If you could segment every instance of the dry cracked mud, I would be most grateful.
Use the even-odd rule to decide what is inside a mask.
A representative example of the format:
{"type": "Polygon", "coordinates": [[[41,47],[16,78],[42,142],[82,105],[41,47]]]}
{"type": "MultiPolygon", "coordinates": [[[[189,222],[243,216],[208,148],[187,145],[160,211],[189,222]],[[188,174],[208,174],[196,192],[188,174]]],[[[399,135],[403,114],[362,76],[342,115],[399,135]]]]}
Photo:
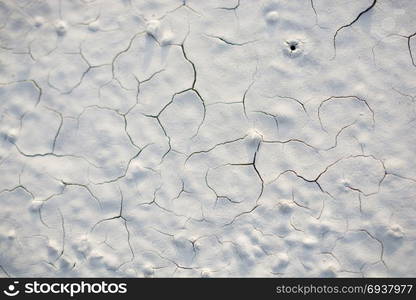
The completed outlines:
{"type": "Polygon", "coordinates": [[[306,0],[290,1],[212,0],[77,0],[71,1],[1,0],[0,9],[0,276],[20,277],[55,276],[221,277],[228,276],[338,277],[415,276],[416,272],[416,145],[416,11],[412,0],[306,0]]]}

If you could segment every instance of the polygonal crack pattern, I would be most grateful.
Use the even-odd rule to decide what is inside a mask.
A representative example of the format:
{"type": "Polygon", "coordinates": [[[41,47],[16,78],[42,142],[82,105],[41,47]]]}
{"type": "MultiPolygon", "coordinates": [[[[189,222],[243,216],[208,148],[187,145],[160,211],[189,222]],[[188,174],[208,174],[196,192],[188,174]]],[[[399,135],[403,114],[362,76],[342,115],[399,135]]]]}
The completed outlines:
{"type": "Polygon", "coordinates": [[[412,1],[364,1],[346,5],[346,1],[179,1],[109,1],[7,1],[0,1],[0,232],[0,276],[20,277],[59,276],[217,277],[230,276],[366,276],[416,276],[416,221],[415,103],[416,17],[412,1]]]}

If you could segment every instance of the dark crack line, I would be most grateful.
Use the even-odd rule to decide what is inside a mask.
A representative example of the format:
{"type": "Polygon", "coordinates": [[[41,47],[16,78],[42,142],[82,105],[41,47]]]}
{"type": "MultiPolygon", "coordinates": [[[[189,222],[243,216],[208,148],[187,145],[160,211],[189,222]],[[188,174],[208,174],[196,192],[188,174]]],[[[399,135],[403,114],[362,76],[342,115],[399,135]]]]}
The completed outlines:
{"type": "Polygon", "coordinates": [[[416,32],[408,36],[400,35],[399,36],[407,39],[407,44],[410,58],[413,66],[416,67],[415,57],[414,59],[411,47],[411,39],[416,36],[416,32]]]}
{"type": "Polygon", "coordinates": [[[194,91],[199,98],[203,106],[203,117],[194,136],[192,136],[192,139],[196,137],[199,133],[199,131],[205,120],[206,116],[206,103],[204,99],[196,88],[197,76],[197,72],[195,64],[188,56],[185,49],[185,43],[190,33],[190,25],[188,21],[188,31],[181,44],[172,44],[180,47],[185,60],[191,65],[193,72],[193,80],[190,88],[184,90],[178,93],[175,93],[173,97],[172,96],[172,100],[175,95],[191,90],[194,91]]]}
{"type": "MultiPolygon", "coordinates": [[[[146,117],[156,119],[156,120],[164,135],[167,139],[168,146],[168,150],[162,155],[161,159],[160,164],[163,163],[163,162],[165,158],[169,153],[172,149],[171,142],[171,138],[167,133],[167,132],[162,123],[160,120],[160,115],[162,111],[163,113],[164,107],[157,115],[142,114],[146,117]]],[[[166,109],[166,106],[165,107],[166,109]]]]}
{"type": "MultiPolygon", "coordinates": [[[[307,182],[314,183],[318,186],[321,191],[329,196],[333,199],[335,199],[331,194],[323,189],[319,182],[320,177],[328,171],[332,167],[337,164],[341,161],[353,158],[371,158],[379,162],[384,170],[382,178],[378,181],[378,190],[374,192],[369,193],[365,193],[358,188],[347,185],[346,188],[358,192],[363,195],[367,197],[376,194],[380,191],[381,185],[387,176],[392,174],[387,172],[386,168],[383,161],[377,158],[373,155],[368,155],[361,154],[357,155],[351,155],[344,157],[338,159],[330,164],[321,172],[317,175],[315,179],[308,179],[296,172],[295,170],[289,169],[282,172],[274,179],[269,183],[271,183],[277,180],[286,173],[291,173],[298,177],[307,182]]],[[[321,217],[322,211],[321,213],[318,219],[321,217]]]]}
{"type": "Polygon", "coordinates": [[[247,214],[251,213],[261,205],[257,204],[254,207],[247,211],[242,212],[238,214],[235,216],[234,217],[231,221],[225,224],[224,227],[227,226],[231,225],[240,217],[246,214],[247,214]]]}
{"type": "Polygon", "coordinates": [[[235,42],[231,41],[228,39],[224,37],[216,35],[204,34],[206,36],[213,39],[216,39],[228,45],[233,46],[245,46],[245,45],[257,42],[257,40],[253,40],[242,42],[235,42]]]}
{"type": "Polygon", "coordinates": [[[364,104],[370,112],[371,113],[373,126],[375,125],[375,115],[374,111],[370,106],[366,100],[356,96],[332,96],[326,99],[321,102],[318,108],[318,117],[320,124],[322,130],[326,132],[328,131],[324,128],[321,116],[321,111],[322,107],[326,102],[330,101],[348,99],[353,99],[357,101],[363,102],[364,104]]]}
{"type": "Polygon", "coordinates": [[[314,4],[314,0],[310,0],[310,4],[312,9],[313,9],[315,16],[315,21],[317,25],[318,23],[318,15],[314,4]]]}
{"type": "Polygon", "coordinates": [[[294,204],[301,208],[303,208],[309,210],[310,210],[310,208],[297,202],[295,199],[294,191],[292,187],[292,197],[291,199],[294,204]]]}
{"type": "Polygon", "coordinates": [[[190,91],[194,92],[196,95],[200,100],[203,107],[203,116],[201,121],[199,124],[197,129],[195,133],[191,138],[195,138],[198,134],[201,127],[205,120],[206,116],[206,107],[204,99],[202,97],[198,91],[193,87],[186,89],[179,92],[175,92],[172,97],[170,101],[164,106],[156,116],[159,117],[165,110],[169,106],[173,103],[176,97],[177,96],[190,91]]]}
{"type": "Polygon", "coordinates": [[[380,257],[379,261],[381,261],[386,268],[387,269],[388,269],[387,265],[384,260],[384,253],[385,251],[383,242],[368,231],[369,230],[364,229],[360,229],[357,231],[366,233],[370,238],[376,241],[380,245],[381,249],[380,253],[380,257]]]}
{"type": "Polygon", "coordinates": [[[362,202],[361,193],[358,193],[359,208],[360,213],[361,215],[363,211],[362,210],[362,202]]]}
{"type": "Polygon", "coordinates": [[[407,42],[408,46],[409,54],[410,55],[413,66],[415,66],[416,68],[415,60],[414,60],[411,48],[410,41],[412,37],[416,36],[416,32],[411,35],[407,37],[407,42]]]}
{"type": "MultiPolygon", "coordinates": [[[[183,55],[185,59],[191,66],[193,70],[193,81],[191,87],[191,89],[195,89],[195,87],[197,79],[197,74],[196,67],[193,61],[191,61],[188,57],[186,53],[184,44],[187,37],[186,35],[184,42],[183,40],[183,43],[179,44],[180,49],[181,48],[183,55]]],[[[188,33],[189,35],[189,32],[188,33]]]]}
{"type": "Polygon", "coordinates": [[[51,149],[51,153],[53,153],[55,152],[56,142],[62,128],[64,119],[62,113],[54,109],[48,107],[44,107],[47,109],[53,112],[58,115],[60,122],[60,123],[57,130],[53,140],[51,149]]]}
{"type": "Polygon", "coordinates": [[[195,155],[206,153],[208,153],[213,150],[220,146],[221,146],[237,142],[238,141],[244,140],[247,136],[246,134],[245,136],[232,140],[223,142],[216,144],[210,148],[206,150],[201,150],[193,152],[186,158],[184,164],[186,165],[187,162],[195,155]]]}
{"type": "Polygon", "coordinates": [[[133,140],[127,128],[128,127],[128,123],[127,118],[125,114],[122,115],[122,116],[124,123],[124,130],[131,144],[137,149],[143,150],[143,148],[139,147],[133,140]]]}
{"type": "Polygon", "coordinates": [[[414,96],[407,94],[404,93],[394,87],[392,87],[393,90],[402,96],[410,98],[413,103],[416,103],[416,95],[414,96]]]}
{"type": "MultiPolygon", "coordinates": [[[[223,166],[252,166],[255,172],[257,177],[260,179],[261,183],[261,189],[259,194],[257,197],[255,206],[250,210],[246,212],[242,212],[242,213],[236,215],[230,222],[225,224],[224,226],[230,225],[239,217],[244,214],[250,213],[256,209],[261,204],[258,204],[259,201],[262,195],[263,195],[265,182],[257,168],[256,163],[257,157],[261,144],[262,141],[260,140],[257,145],[255,153],[254,153],[252,162],[248,163],[235,163],[237,164],[230,163],[223,166]]],[[[210,190],[212,190],[216,193],[213,189],[210,190]]]]}
{"type": "Polygon", "coordinates": [[[50,228],[50,227],[45,221],[42,216],[42,211],[43,207],[47,201],[57,196],[59,196],[63,194],[65,189],[65,185],[64,187],[60,193],[56,194],[54,194],[50,196],[43,200],[39,200],[42,202],[39,208],[38,209],[38,213],[40,222],[42,223],[45,227],[50,228]]]}
{"type": "Polygon", "coordinates": [[[279,120],[278,115],[270,113],[263,111],[254,111],[252,112],[257,113],[265,115],[269,117],[273,118],[274,121],[276,126],[277,136],[279,136],[280,135],[279,130],[279,120]]]}
{"type": "Polygon", "coordinates": [[[38,90],[38,94],[35,105],[33,106],[37,107],[41,100],[43,94],[43,90],[37,82],[38,81],[36,81],[32,79],[28,79],[26,80],[20,80],[8,82],[2,83],[0,81],[0,86],[3,85],[8,85],[20,83],[24,83],[28,82],[32,83],[37,90],[38,90]]]}
{"type": "Polygon", "coordinates": [[[102,204],[100,199],[96,196],[94,194],[91,190],[89,186],[84,184],[79,183],[67,182],[61,179],[62,180],[57,179],[65,186],[76,186],[84,188],[97,202],[101,210],[102,208],[102,204]]]}
{"type": "Polygon", "coordinates": [[[89,164],[93,166],[98,169],[100,168],[100,167],[91,162],[87,159],[85,157],[71,154],[58,154],[51,152],[44,153],[28,154],[24,152],[20,149],[16,143],[14,143],[14,145],[18,152],[22,155],[29,158],[44,157],[51,156],[59,158],[68,157],[74,158],[81,159],[85,161],[89,164]]]}
{"type": "Polygon", "coordinates": [[[324,149],[326,151],[332,150],[338,146],[338,139],[340,135],[341,135],[343,131],[354,125],[357,121],[355,121],[351,123],[342,127],[337,133],[334,138],[334,144],[328,148],[324,149]]]}
{"type": "Polygon", "coordinates": [[[275,98],[286,99],[292,100],[299,104],[304,112],[305,112],[305,114],[309,116],[309,115],[307,111],[304,103],[297,99],[293,97],[277,95],[267,96],[269,95],[263,95],[267,98],[271,99],[275,98]]]}
{"type": "Polygon", "coordinates": [[[281,141],[279,140],[263,140],[262,142],[266,144],[285,144],[293,142],[296,143],[300,143],[316,151],[319,151],[319,149],[302,140],[296,138],[292,138],[290,139],[281,141]]]}
{"type": "Polygon", "coordinates": [[[116,78],[115,73],[115,64],[118,58],[123,54],[129,51],[134,41],[138,36],[146,34],[145,33],[145,31],[141,31],[133,35],[129,42],[128,46],[124,49],[116,54],[111,63],[111,67],[112,77],[114,79],[116,78]]]}
{"type": "Polygon", "coordinates": [[[181,189],[176,196],[172,199],[171,200],[172,202],[179,199],[183,193],[187,193],[188,194],[192,192],[186,190],[185,187],[185,183],[183,179],[181,179],[181,189]]]}
{"type": "Polygon", "coordinates": [[[234,6],[230,7],[218,7],[215,9],[226,10],[231,11],[235,11],[239,8],[240,4],[240,1],[242,0],[237,0],[237,2],[234,6]]]}
{"type": "Polygon", "coordinates": [[[158,114],[154,115],[148,114],[142,114],[146,117],[152,118],[156,119],[159,125],[168,141],[168,150],[162,155],[161,162],[162,163],[164,159],[172,149],[171,142],[171,138],[167,133],[167,132],[160,119],[161,114],[174,102],[176,96],[184,93],[189,91],[193,91],[198,97],[200,99],[203,106],[203,117],[197,129],[195,134],[191,137],[193,138],[197,136],[202,125],[205,120],[206,116],[206,109],[205,102],[197,90],[193,88],[189,88],[178,92],[174,93],[171,98],[171,100],[160,110],[158,114]]]}
{"type": "Polygon", "coordinates": [[[79,127],[79,121],[81,117],[86,111],[86,110],[94,108],[96,109],[107,110],[113,112],[123,119],[124,127],[124,131],[133,147],[137,149],[143,149],[135,143],[132,138],[127,128],[128,126],[127,115],[129,111],[125,113],[120,112],[119,110],[104,106],[96,105],[90,105],[85,107],[84,107],[83,111],[77,116],[78,129],[79,127]]]}
{"type": "Polygon", "coordinates": [[[215,194],[216,198],[214,205],[214,209],[215,208],[219,199],[224,199],[231,203],[238,204],[236,203],[241,203],[241,201],[235,201],[230,198],[227,196],[222,195],[218,195],[218,194],[213,187],[209,184],[208,179],[208,175],[210,170],[209,168],[205,174],[205,182],[207,187],[215,194]]]}
{"type": "MultiPolygon", "coordinates": [[[[131,258],[130,260],[119,265],[117,269],[121,268],[123,265],[134,260],[135,256],[132,245],[131,244],[131,234],[127,224],[128,223],[127,219],[123,215],[123,210],[124,204],[123,206],[124,200],[124,196],[121,189],[119,187],[120,199],[120,206],[118,215],[111,217],[103,219],[94,224],[90,230],[90,233],[92,233],[98,225],[104,222],[110,221],[112,220],[121,219],[122,221],[127,234],[127,240],[130,252],[131,252],[131,258]]],[[[112,248],[109,244],[108,247],[112,248]]]]}
{"type": "Polygon", "coordinates": [[[64,254],[65,250],[65,241],[66,237],[65,222],[63,215],[60,209],[58,207],[58,211],[61,219],[62,237],[62,243],[61,250],[58,256],[55,260],[54,262],[58,261],[64,254]]]}
{"type": "Polygon", "coordinates": [[[198,126],[196,133],[191,137],[191,139],[195,138],[199,133],[200,129],[204,122],[206,117],[206,106],[205,101],[197,90],[193,88],[192,90],[196,93],[199,98],[200,99],[203,106],[203,117],[199,125],[198,126]]]}
{"type": "Polygon", "coordinates": [[[2,265],[0,265],[0,270],[2,270],[5,275],[9,278],[12,277],[10,275],[2,265]]]}
{"type": "Polygon", "coordinates": [[[296,231],[300,232],[305,233],[304,231],[296,227],[293,222],[293,216],[291,216],[289,220],[289,223],[292,228],[296,231]]]}
{"type": "Polygon", "coordinates": [[[146,145],[142,148],[131,158],[127,164],[127,165],[122,174],[116,177],[115,178],[100,182],[94,182],[92,183],[96,185],[100,185],[117,182],[119,180],[123,178],[127,175],[128,171],[133,160],[137,159],[140,155],[148,146],[152,145],[152,143],[146,145]]]}
{"type": "Polygon", "coordinates": [[[163,16],[158,19],[161,20],[163,19],[170,14],[171,14],[182,8],[185,8],[193,13],[198,16],[202,16],[201,13],[200,13],[193,8],[187,4],[187,0],[182,0],[182,4],[175,8],[171,10],[166,12],[163,16]]]}
{"type": "Polygon", "coordinates": [[[36,198],[35,197],[33,193],[26,188],[26,187],[19,183],[20,184],[14,187],[9,189],[7,188],[0,191],[0,194],[7,192],[7,193],[11,193],[19,189],[21,189],[28,194],[29,194],[32,199],[32,200],[36,198]]]}
{"type": "Polygon", "coordinates": [[[344,29],[351,26],[360,19],[361,16],[369,11],[374,7],[377,2],[377,0],[373,0],[372,4],[364,10],[359,13],[354,20],[349,23],[338,28],[335,33],[333,37],[334,56],[333,58],[337,57],[336,56],[336,39],[339,32],[344,29]]]}
{"type": "Polygon", "coordinates": [[[242,103],[244,115],[246,118],[247,120],[248,118],[248,116],[246,110],[246,101],[247,95],[250,89],[255,82],[254,79],[249,85],[244,92],[241,103],[242,103]]]}
{"type": "Polygon", "coordinates": [[[257,170],[256,161],[259,150],[261,146],[261,141],[259,141],[258,145],[254,154],[253,160],[252,163],[254,169],[257,175],[261,182],[261,190],[259,195],[256,201],[256,205],[263,194],[265,182],[264,181],[258,169],[257,170]]]}
{"type": "MultiPolygon", "coordinates": [[[[332,198],[333,199],[335,199],[330,193],[324,190],[319,182],[320,177],[325,173],[327,172],[329,168],[330,168],[345,158],[340,158],[334,162],[329,165],[313,179],[309,179],[304,177],[304,176],[299,174],[296,170],[288,169],[282,172],[274,179],[269,183],[271,183],[277,180],[283,175],[287,173],[291,173],[295,175],[297,177],[307,182],[316,184],[319,189],[321,192],[326,194],[332,198]]],[[[317,219],[320,219],[321,216],[325,206],[324,199],[321,211],[317,219]]]]}
{"type": "Polygon", "coordinates": [[[388,173],[385,165],[383,161],[375,156],[370,154],[371,155],[360,154],[362,155],[352,155],[344,159],[357,158],[362,157],[366,158],[370,158],[376,161],[380,164],[383,169],[383,174],[382,178],[378,181],[378,184],[377,191],[369,193],[364,193],[361,189],[347,185],[345,187],[349,189],[357,192],[367,197],[370,196],[374,195],[380,192],[381,186],[387,176],[392,174],[388,173]]]}
{"type": "Polygon", "coordinates": [[[169,209],[168,209],[161,205],[157,202],[157,194],[162,187],[162,185],[161,185],[155,189],[153,193],[153,198],[151,201],[147,202],[140,203],[136,206],[151,205],[155,205],[162,210],[172,214],[176,216],[182,216],[169,209]]]}
{"type": "Polygon", "coordinates": [[[93,183],[96,184],[104,184],[118,181],[120,179],[126,176],[127,173],[130,165],[132,161],[138,157],[147,147],[153,144],[154,143],[150,143],[142,147],[138,146],[133,140],[127,128],[128,126],[127,116],[128,112],[126,113],[122,113],[117,110],[110,108],[96,105],[92,105],[84,108],[84,110],[79,114],[77,118],[79,123],[79,121],[80,117],[84,114],[87,109],[94,108],[112,111],[113,112],[120,116],[123,120],[124,124],[124,131],[133,147],[140,150],[129,160],[129,161],[122,174],[112,179],[101,182],[93,183]]]}
{"type": "Polygon", "coordinates": [[[141,91],[141,85],[146,83],[150,81],[156,76],[161,73],[165,71],[165,69],[160,69],[152,74],[147,78],[143,80],[140,80],[134,73],[134,77],[137,83],[136,99],[136,103],[129,108],[126,112],[125,115],[128,115],[132,109],[136,107],[139,103],[139,98],[141,91]]]}
{"type": "MultiPolygon", "coordinates": [[[[124,226],[126,230],[127,234],[127,240],[129,247],[130,253],[131,251],[131,257],[130,262],[134,260],[135,256],[131,243],[131,234],[129,229],[128,228],[127,221],[123,216],[122,219],[124,222],[124,226]]],[[[126,263],[124,263],[120,265],[119,268],[123,265],[126,263]]]]}
{"type": "Polygon", "coordinates": [[[415,183],[416,183],[416,179],[415,179],[408,177],[404,176],[394,173],[387,172],[386,176],[387,175],[389,175],[393,176],[406,180],[411,181],[415,183]]]}
{"type": "Polygon", "coordinates": [[[50,71],[48,74],[48,78],[47,82],[49,86],[53,89],[57,90],[59,92],[63,95],[68,95],[70,94],[77,88],[81,85],[86,75],[93,69],[98,68],[109,65],[110,64],[92,65],[91,65],[87,59],[85,57],[82,52],[81,45],[79,47],[79,52],[69,52],[64,54],[73,55],[80,55],[80,56],[82,60],[87,66],[87,67],[83,72],[81,75],[79,80],[71,87],[68,90],[64,91],[53,85],[50,81],[50,71]]]}

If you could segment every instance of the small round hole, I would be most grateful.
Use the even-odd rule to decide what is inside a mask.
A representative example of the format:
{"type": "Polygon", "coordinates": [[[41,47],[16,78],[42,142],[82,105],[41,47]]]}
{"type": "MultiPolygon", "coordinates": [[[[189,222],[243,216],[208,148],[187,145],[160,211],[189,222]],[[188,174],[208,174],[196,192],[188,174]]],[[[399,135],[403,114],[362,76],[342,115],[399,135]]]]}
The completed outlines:
{"type": "Polygon", "coordinates": [[[304,50],[303,43],[301,40],[297,39],[289,39],[291,40],[286,40],[284,43],[283,52],[288,56],[292,58],[300,56],[303,52],[304,50]]]}

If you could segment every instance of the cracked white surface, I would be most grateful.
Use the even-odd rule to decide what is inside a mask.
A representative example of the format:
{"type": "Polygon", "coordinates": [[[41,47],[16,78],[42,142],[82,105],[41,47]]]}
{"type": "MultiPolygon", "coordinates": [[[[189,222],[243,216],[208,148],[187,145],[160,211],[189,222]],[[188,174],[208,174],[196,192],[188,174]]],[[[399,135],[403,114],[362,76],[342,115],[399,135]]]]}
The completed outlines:
{"type": "Polygon", "coordinates": [[[89,0],[68,1],[2,0],[0,7],[0,276],[190,276],[194,277],[241,276],[415,276],[416,219],[415,110],[416,16],[412,1],[375,0],[221,1],[89,0]]]}

